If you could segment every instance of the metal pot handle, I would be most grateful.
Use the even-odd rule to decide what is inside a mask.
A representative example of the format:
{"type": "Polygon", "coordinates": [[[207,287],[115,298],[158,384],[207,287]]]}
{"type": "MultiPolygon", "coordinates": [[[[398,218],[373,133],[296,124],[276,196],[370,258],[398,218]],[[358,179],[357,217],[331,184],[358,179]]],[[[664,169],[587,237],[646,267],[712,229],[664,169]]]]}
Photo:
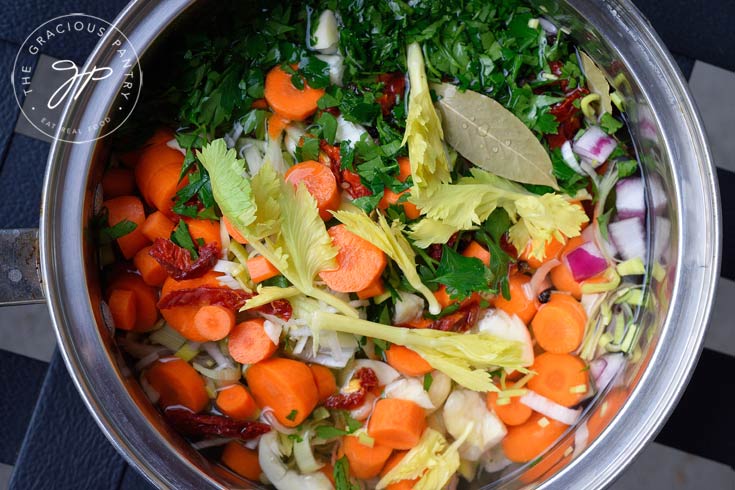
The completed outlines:
{"type": "Polygon", "coordinates": [[[39,246],[38,239],[38,229],[11,229],[7,230],[0,230],[0,306],[4,306],[37,303],[45,302],[45,297],[41,284],[39,246]]]}

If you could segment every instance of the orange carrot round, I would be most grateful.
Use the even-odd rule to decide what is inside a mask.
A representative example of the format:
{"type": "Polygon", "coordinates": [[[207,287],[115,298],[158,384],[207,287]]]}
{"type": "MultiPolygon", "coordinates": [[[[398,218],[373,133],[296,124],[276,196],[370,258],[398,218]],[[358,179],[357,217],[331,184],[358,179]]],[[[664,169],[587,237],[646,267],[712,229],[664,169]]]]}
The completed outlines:
{"type": "Polygon", "coordinates": [[[248,368],[245,375],[252,394],[261,408],[270,407],[279,422],[288,427],[295,427],[302,423],[310,414],[317,404],[319,399],[319,393],[313,377],[312,372],[306,364],[294,360],[281,358],[272,358],[253,365],[248,368]]]}
{"type": "Polygon", "coordinates": [[[451,297],[447,291],[445,285],[440,285],[438,289],[433,293],[442,308],[446,308],[452,304],[456,302],[456,300],[451,298],[451,297]]]}
{"type": "Polygon", "coordinates": [[[619,411],[628,398],[629,392],[627,387],[618,387],[613,389],[600,401],[596,410],[594,410],[587,421],[587,427],[589,435],[589,442],[595,439],[607,426],[612,419],[619,411]]]}
{"type": "Polygon", "coordinates": [[[248,244],[247,239],[243,237],[227,219],[224,215],[221,219],[224,223],[227,231],[231,238],[237,242],[241,244],[248,244]]]}
{"type": "Polygon", "coordinates": [[[533,334],[539,346],[546,351],[554,353],[569,353],[577,349],[583,340],[587,319],[586,312],[580,303],[571,296],[563,293],[554,293],[546,304],[542,304],[531,323],[533,334]]]}
{"type": "Polygon", "coordinates": [[[547,418],[539,414],[533,414],[530,419],[521,425],[508,428],[508,432],[502,442],[502,446],[506,456],[510,460],[514,462],[527,462],[532,460],[539,456],[558,438],[564,433],[568,426],[561,423],[555,420],[547,418]]]}
{"type": "Polygon", "coordinates": [[[242,384],[234,384],[221,389],[218,393],[216,400],[217,406],[222,413],[236,420],[246,420],[251,419],[257,414],[258,408],[252,396],[242,384]]]}
{"type": "Polygon", "coordinates": [[[129,273],[125,273],[116,277],[109,286],[108,290],[112,292],[118,289],[128,290],[134,293],[135,297],[136,313],[135,331],[147,331],[155,325],[158,319],[157,298],[156,290],[146,284],[140,276],[129,273]]]}
{"type": "Polygon", "coordinates": [[[393,451],[391,448],[376,443],[371,447],[364,445],[360,442],[358,437],[352,436],[347,436],[343,438],[342,448],[345,455],[348,459],[351,473],[356,477],[360,479],[369,479],[378,475],[393,451]]]}
{"type": "Polygon", "coordinates": [[[133,172],[127,168],[118,167],[108,169],[104,174],[102,180],[103,195],[107,199],[135,193],[135,178],[133,172]]]}
{"type": "Polygon", "coordinates": [[[506,425],[514,426],[522,424],[528,420],[531,416],[533,411],[527,406],[519,402],[521,397],[509,397],[510,402],[506,404],[497,404],[498,392],[488,392],[486,401],[488,409],[492,410],[506,425]]]}
{"type": "Polygon", "coordinates": [[[163,268],[158,261],[148,254],[152,246],[147,246],[137,252],[133,259],[133,263],[138,270],[143,280],[147,285],[159,287],[163,285],[168,276],[167,272],[163,268]]]}
{"type": "Polygon", "coordinates": [[[263,256],[255,256],[247,260],[245,264],[248,270],[249,275],[252,281],[257,284],[266,280],[277,276],[281,274],[279,270],[269,261],[263,256]]]}
{"type": "MultiPolygon", "coordinates": [[[[142,152],[135,167],[135,179],[139,191],[149,205],[153,205],[150,196],[150,191],[155,187],[162,183],[156,179],[156,174],[164,167],[168,165],[178,165],[179,173],[183,164],[184,156],[181,152],[169,147],[164,143],[156,143],[145,148],[142,152]]],[[[176,183],[178,183],[178,175],[176,175],[176,183]]]]}
{"type": "Polygon", "coordinates": [[[288,125],[290,121],[282,117],[277,113],[271,115],[268,120],[268,125],[267,129],[269,137],[272,139],[278,138],[288,125]]]}
{"type": "Polygon", "coordinates": [[[148,186],[148,198],[152,206],[169,216],[174,216],[172,210],[176,193],[186,185],[188,184],[188,176],[180,180],[180,175],[182,166],[182,162],[167,162],[159,167],[158,171],[153,175],[152,180],[148,186]]]}
{"type": "Polygon", "coordinates": [[[527,297],[523,286],[530,281],[530,277],[519,273],[510,274],[509,281],[510,299],[506,300],[502,295],[498,295],[495,300],[495,306],[510,315],[517,315],[524,323],[528,324],[535,314],[539,306],[538,298],[534,297],[530,299],[527,297]]]}
{"type": "Polygon", "coordinates": [[[147,217],[141,228],[142,233],[152,242],[158,238],[169,239],[176,225],[163,213],[159,211],[155,211],[147,217]]]}
{"type": "Polygon", "coordinates": [[[140,230],[145,220],[145,214],[143,205],[139,198],[132,196],[120,196],[104,202],[103,205],[108,211],[108,225],[111,227],[125,220],[132,222],[136,225],[135,229],[127,234],[117,238],[117,242],[123,255],[127,260],[132,259],[139,250],[150,243],[140,230]]]}
{"type": "Polygon", "coordinates": [[[228,335],[235,325],[235,313],[230,309],[217,305],[206,305],[199,308],[194,317],[194,326],[201,335],[211,341],[218,341],[224,339],[228,335]]]}
{"type": "Polygon", "coordinates": [[[564,247],[564,243],[556,239],[556,237],[552,237],[550,241],[545,244],[544,258],[541,260],[535,257],[530,257],[531,247],[531,243],[529,243],[520,255],[519,259],[527,262],[529,266],[535,269],[539,268],[540,266],[549,261],[554,259],[558,259],[564,247]]]}
{"type": "Polygon", "coordinates": [[[259,481],[261,472],[258,455],[257,451],[245,447],[237,441],[231,441],[226,444],[222,453],[221,460],[225,465],[236,473],[252,481],[259,481]]]}
{"type": "MultiPolygon", "coordinates": [[[[194,317],[199,309],[199,306],[175,306],[177,307],[166,309],[162,309],[161,314],[169,325],[187,339],[196,342],[205,342],[209,340],[200,334],[194,324],[194,317]]],[[[193,289],[204,286],[209,287],[223,287],[217,279],[221,274],[211,271],[199,278],[179,281],[169,278],[165,280],[161,293],[161,298],[163,298],[170,292],[183,289],[193,289]]]]}
{"type": "Polygon", "coordinates": [[[417,445],[426,426],[425,412],[421,407],[412,401],[394,398],[380,400],[376,403],[369,422],[368,434],[375,439],[375,443],[395,449],[410,449],[417,445]]]}
{"type": "Polygon", "coordinates": [[[193,219],[187,218],[185,221],[187,225],[190,235],[195,244],[201,239],[205,244],[214,243],[221,247],[221,239],[219,222],[205,219],[193,219]]]}
{"type": "Polygon", "coordinates": [[[322,89],[315,89],[310,87],[305,80],[303,91],[297,88],[292,84],[291,75],[285,72],[279,65],[270,71],[266,77],[265,84],[265,98],[272,109],[283,117],[290,120],[297,121],[302,121],[315,113],[318,107],[317,102],[326,92],[322,89]]]}
{"type": "Polygon", "coordinates": [[[385,351],[386,361],[396,370],[407,376],[422,376],[433,371],[432,366],[416,352],[406,347],[395,344],[391,344],[388,350],[385,351]]]}
{"type": "MultiPolygon", "coordinates": [[[[401,197],[409,191],[405,190],[399,193],[395,193],[390,189],[385,187],[383,196],[378,204],[378,208],[385,211],[389,206],[398,204],[401,197]]],[[[414,203],[405,201],[400,204],[403,208],[407,218],[410,219],[415,219],[419,217],[421,213],[414,203]]]]}
{"type": "Polygon", "coordinates": [[[319,395],[319,402],[323,403],[326,399],[337,391],[337,387],[335,377],[329,368],[315,364],[309,366],[312,372],[313,377],[317,387],[319,395]]]}
{"type": "Polygon", "coordinates": [[[129,290],[123,289],[114,289],[109,296],[108,305],[116,328],[124,330],[132,330],[136,324],[136,306],[135,293],[129,290]]]}
{"type": "Polygon", "coordinates": [[[151,386],[160,396],[159,402],[163,408],[180,405],[194,412],[200,412],[210,403],[202,376],[187,362],[177,357],[160,359],[152,365],[144,375],[151,386]]]}
{"type": "Polygon", "coordinates": [[[369,286],[362,290],[357,292],[358,299],[367,299],[375,297],[385,293],[386,289],[382,279],[378,278],[369,285],[369,286]]]}
{"type": "Polygon", "coordinates": [[[285,174],[285,180],[291,183],[295,186],[302,182],[316,201],[319,212],[321,218],[326,221],[332,218],[330,211],[334,211],[338,209],[340,205],[340,191],[333,173],[326,165],[312,160],[299,163],[289,168],[285,174]]]}
{"type": "Polygon", "coordinates": [[[355,292],[363,290],[380,277],[387,263],[384,253],[374,245],[360,237],[348,231],[344,224],[331,227],[328,231],[334,245],[339,250],[336,259],[338,265],[337,269],[330,271],[322,271],[319,275],[331,289],[341,292],[355,292]]]}
{"type": "MultiPolygon", "coordinates": [[[[381,478],[385,475],[402,461],[408,451],[395,451],[389,458],[380,474],[381,478]]],[[[386,490],[412,490],[415,484],[419,479],[418,478],[411,480],[403,480],[390,484],[386,488],[386,490]]]]}
{"type": "Polygon", "coordinates": [[[236,325],[232,330],[229,336],[228,343],[228,348],[231,356],[238,362],[244,364],[255,364],[268,358],[276,352],[278,346],[267,334],[264,327],[265,320],[261,318],[255,318],[243,322],[236,325]]]}
{"type": "Polygon", "coordinates": [[[487,249],[476,241],[472,240],[467,246],[462,253],[463,256],[476,258],[482,261],[486,266],[490,265],[491,254],[487,249]]]}
{"type": "Polygon", "coordinates": [[[408,157],[399,157],[397,160],[399,167],[399,174],[398,179],[400,182],[404,182],[412,175],[411,170],[411,166],[410,161],[408,157]]]}
{"type": "Polygon", "coordinates": [[[558,354],[546,352],[536,357],[533,365],[530,369],[538,374],[528,382],[528,387],[539,394],[563,406],[570,407],[580,402],[586,394],[589,378],[585,363],[579,357],[569,354],[558,354]]]}

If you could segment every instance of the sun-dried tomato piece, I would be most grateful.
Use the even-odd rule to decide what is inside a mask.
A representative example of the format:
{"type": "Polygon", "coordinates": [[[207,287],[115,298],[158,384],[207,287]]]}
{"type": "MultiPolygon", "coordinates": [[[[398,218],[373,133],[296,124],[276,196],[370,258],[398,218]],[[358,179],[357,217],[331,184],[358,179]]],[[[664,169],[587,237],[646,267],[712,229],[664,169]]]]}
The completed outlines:
{"type": "Polygon", "coordinates": [[[349,170],[342,170],[342,176],[344,183],[348,185],[345,189],[353,199],[372,195],[372,191],[364,185],[362,183],[359,175],[349,170]]]}
{"type": "MultiPolygon", "coordinates": [[[[202,286],[195,288],[183,289],[172,291],[160,299],[157,305],[159,309],[167,309],[182,306],[198,306],[217,305],[236,311],[243,307],[247,300],[251,299],[254,295],[245,291],[232,289],[225,287],[202,286]]],[[[284,299],[280,299],[254,309],[263,313],[277,316],[286,321],[290,319],[293,311],[290,303],[284,299]]]]}
{"type": "Polygon", "coordinates": [[[471,301],[464,304],[456,311],[441,318],[434,321],[429,328],[442,331],[461,333],[466,331],[473,327],[479,317],[480,308],[477,301],[471,301]]]}
{"type": "Polygon", "coordinates": [[[340,148],[336,146],[330,145],[323,139],[320,143],[320,150],[325,153],[329,160],[329,167],[335,177],[338,187],[345,190],[353,199],[372,195],[372,192],[365,186],[361,182],[359,175],[347,169],[341,169],[341,157],[340,148]]]}
{"type": "Polygon", "coordinates": [[[261,422],[239,421],[225,416],[209,414],[197,414],[185,409],[175,408],[169,408],[163,412],[168,421],[180,432],[186,435],[197,437],[213,436],[239,438],[245,440],[252,439],[270,431],[270,426],[261,422]]]}
{"type": "Polygon", "coordinates": [[[361,406],[365,401],[368,393],[380,385],[378,379],[373,369],[367,368],[361,368],[355,373],[354,378],[358,380],[360,385],[358,390],[348,393],[341,393],[332,395],[325,400],[324,406],[331,409],[352,410],[361,406]]]}
{"type": "Polygon", "coordinates": [[[557,134],[552,134],[546,135],[547,141],[552,149],[559,148],[568,140],[572,139],[582,126],[582,113],[580,108],[574,106],[574,101],[583,97],[590,93],[586,88],[578,87],[567,94],[565,100],[553,106],[548,112],[554,116],[559,124],[557,134]]]}
{"type": "Polygon", "coordinates": [[[220,246],[216,243],[210,243],[198,248],[199,257],[196,261],[192,261],[190,252],[167,239],[157,238],[149,251],[149,255],[156,259],[166,271],[169,276],[176,280],[181,280],[197,278],[202,276],[212,269],[218,260],[220,253],[220,246]]]}
{"type": "Polygon", "coordinates": [[[395,73],[382,74],[378,76],[378,81],[384,84],[382,92],[384,94],[376,100],[381,105],[382,113],[385,116],[389,115],[394,106],[395,106],[399,96],[404,96],[406,85],[405,75],[400,72],[393,72],[395,73]]]}

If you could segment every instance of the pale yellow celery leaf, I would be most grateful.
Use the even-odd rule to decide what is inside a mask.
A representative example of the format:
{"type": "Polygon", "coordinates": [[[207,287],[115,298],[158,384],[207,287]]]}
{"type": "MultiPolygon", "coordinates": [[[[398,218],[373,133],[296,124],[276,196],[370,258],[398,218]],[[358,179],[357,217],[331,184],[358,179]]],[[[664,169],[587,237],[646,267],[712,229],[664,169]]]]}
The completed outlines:
{"type": "Polygon", "coordinates": [[[215,200],[226,217],[241,233],[249,230],[249,226],[256,220],[257,206],[253,196],[253,192],[250,180],[245,177],[245,161],[238,159],[234,149],[228,150],[224,139],[217,139],[206,145],[198,153],[198,158],[209,174],[213,193],[215,200]]]}
{"type": "Polygon", "coordinates": [[[282,179],[270,164],[266,164],[261,167],[256,175],[252,177],[251,182],[252,193],[257,207],[256,217],[256,221],[253,226],[253,235],[257,238],[261,239],[278,233],[280,229],[280,220],[281,208],[279,203],[279,199],[282,179]]]}
{"type": "Polygon", "coordinates": [[[431,192],[432,187],[450,180],[450,175],[447,152],[443,142],[443,131],[439,117],[432,100],[427,78],[421,46],[417,42],[408,46],[407,55],[407,63],[410,86],[406,127],[404,135],[403,144],[408,143],[409,156],[414,185],[411,194],[418,196],[425,192],[431,192]]]}
{"type": "Polygon", "coordinates": [[[424,296],[429,305],[429,311],[433,314],[438,314],[441,310],[441,306],[432,292],[423,283],[416,269],[415,252],[403,234],[402,224],[395,220],[390,226],[383,215],[379,214],[377,223],[361,210],[357,212],[339,211],[334,213],[335,218],[345,225],[347,230],[359,236],[379,248],[397,264],[411,286],[424,296]]]}
{"type": "Polygon", "coordinates": [[[426,248],[435,243],[443,244],[449,242],[449,238],[461,229],[434,219],[426,218],[421,220],[412,226],[411,230],[408,234],[416,246],[422,248],[426,248]]]}
{"type": "Polygon", "coordinates": [[[504,340],[486,333],[462,333],[446,332],[429,329],[411,329],[384,325],[364,320],[356,319],[317,310],[312,316],[312,331],[329,330],[376,338],[407,347],[420,353],[425,352],[427,362],[435,368],[443,372],[465,387],[482,391],[492,391],[492,387],[487,372],[483,374],[482,369],[501,367],[512,369],[522,369],[522,346],[520,342],[504,340]]]}
{"type": "Polygon", "coordinates": [[[460,447],[468,437],[474,427],[474,423],[469,423],[462,435],[451,444],[439,457],[439,462],[429,469],[414,486],[414,490],[432,490],[444,488],[459,468],[461,463],[459,452],[460,447]]]}
{"type": "Polygon", "coordinates": [[[434,429],[428,428],[424,431],[417,445],[408,451],[398,464],[382,477],[376,486],[376,490],[381,490],[385,488],[389,485],[404,480],[412,480],[418,478],[422,475],[429,469],[436,467],[440,462],[440,455],[447,447],[447,442],[443,435],[434,429]]]}
{"type": "Polygon", "coordinates": [[[249,299],[241,309],[240,311],[243,311],[259,307],[281,299],[288,299],[299,295],[302,293],[295,287],[290,287],[282,288],[280,287],[258,286],[256,295],[249,299]]]}

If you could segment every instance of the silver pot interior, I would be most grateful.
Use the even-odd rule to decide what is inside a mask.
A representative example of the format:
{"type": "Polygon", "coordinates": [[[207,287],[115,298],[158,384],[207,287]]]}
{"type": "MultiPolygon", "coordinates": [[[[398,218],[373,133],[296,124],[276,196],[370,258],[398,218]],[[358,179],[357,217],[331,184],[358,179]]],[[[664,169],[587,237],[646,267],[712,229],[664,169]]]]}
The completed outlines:
{"type": "MultiPolygon", "coordinates": [[[[660,427],[678,399],[698,357],[719,268],[719,215],[713,168],[700,122],[679,72],[646,21],[628,1],[571,0],[563,2],[537,0],[537,4],[559,25],[568,28],[578,44],[604,69],[626,97],[628,124],[648,183],[648,203],[653,201],[652,189],[665,195],[667,206],[656,214],[649,210],[647,224],[649,239],[646,290],[649,306],[640,311],[638,321],[643,327],[636,351],[626,369],[621,384],[599,395],[587,408],[582,421],[587,427],[587,444],[577,428],[571,428],[543,458],[523,467],[512,467],[459,488],[475,489],[520,488],[529,484],[543,488],[600,488],[611,481],[631,460],[660,427]]],[[[98,184],[110,154],[110,137],[86,144],[56,143],[52,150],[45,188],[41,238],[45,285],[63,354],[78,388],[99,425],[119,451],[150,480],[163,488],[257,488],[197,453],[163,421],[156,408],[148,401],[104,324],[99,306],[101,292],[94,244],[88,229],[98,184]]],[[[207,22],[208,1],[162,0],[131,4],[116,22],[141,54],[145,87],[156,77],[166,77],[166,67],[176,61],[167,58],[166,42],[195,24],[207,22]]],[[[66,108],[65,121],[74,124],[112,113],[110,95],[94,89],[66,108]]],[[[106,37],[91,58],[99,65],[114,55],[106,37]]]]}

